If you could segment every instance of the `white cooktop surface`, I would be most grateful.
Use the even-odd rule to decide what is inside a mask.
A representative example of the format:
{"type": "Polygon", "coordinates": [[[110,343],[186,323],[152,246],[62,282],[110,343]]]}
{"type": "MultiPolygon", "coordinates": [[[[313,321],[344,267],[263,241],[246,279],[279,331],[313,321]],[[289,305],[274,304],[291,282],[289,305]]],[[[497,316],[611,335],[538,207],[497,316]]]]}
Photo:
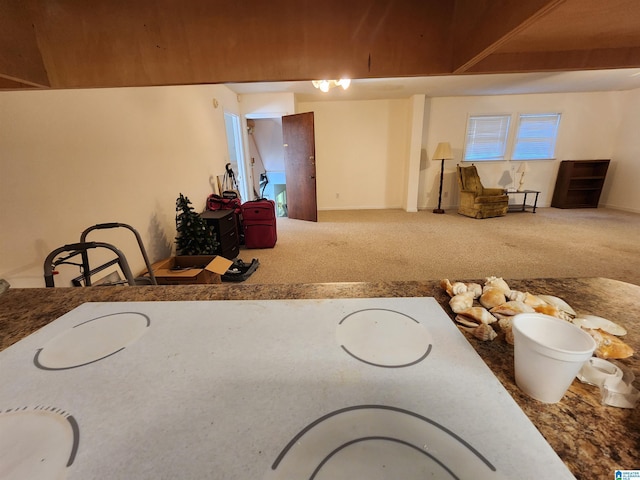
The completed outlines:
{"type": "Polygon", "coordinates": [[[388,298],[374,299],[101,303],[86,303],[0,353],[0,479],[297,479],[507,479],[574,478],[564,465],[433,298],[388,298]]]}

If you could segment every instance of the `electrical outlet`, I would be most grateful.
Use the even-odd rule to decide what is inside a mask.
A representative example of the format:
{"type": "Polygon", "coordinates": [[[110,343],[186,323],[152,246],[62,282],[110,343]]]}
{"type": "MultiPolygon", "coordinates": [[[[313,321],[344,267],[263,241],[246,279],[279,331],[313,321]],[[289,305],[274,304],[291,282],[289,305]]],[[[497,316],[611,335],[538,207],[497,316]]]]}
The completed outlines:
{"type": "Polygon", "coordinates": [[[444,191],[446,192],[443,192],[443,197],[446,198],[448,197],[448,192],[444,191]]]}
{"type": "Polygon", "coordinates": [[[336,194],[335,198],[338,199],[340,198],[340,193],[336,192],[336,194]]]}

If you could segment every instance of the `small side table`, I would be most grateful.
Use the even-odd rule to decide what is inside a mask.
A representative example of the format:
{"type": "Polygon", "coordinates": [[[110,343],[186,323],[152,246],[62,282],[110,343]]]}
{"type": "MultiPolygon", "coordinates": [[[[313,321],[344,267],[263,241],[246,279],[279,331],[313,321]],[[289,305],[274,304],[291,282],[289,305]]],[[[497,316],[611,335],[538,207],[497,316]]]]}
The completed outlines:
{"type": "Polygon", "coordinates": [[[537,204],[538,198],[540,191],[530,190],[525,190],[521,191],[507,191],[506,193],[510,196],[523,195],[522,204],[509,204],[508,211],[511,212],[525,212],[528,208],[533,212],[531,213],[536,213],[537,204]],[[535,194],[532,205],[527,203],[527,196],[530,194],[535,194]]]}

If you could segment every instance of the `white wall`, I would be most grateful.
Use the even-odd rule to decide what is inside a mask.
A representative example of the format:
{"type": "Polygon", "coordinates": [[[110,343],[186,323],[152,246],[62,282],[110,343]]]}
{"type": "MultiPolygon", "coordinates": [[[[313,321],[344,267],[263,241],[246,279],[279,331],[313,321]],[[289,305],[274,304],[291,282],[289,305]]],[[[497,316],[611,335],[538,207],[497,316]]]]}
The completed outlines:
{"type": "Polygon", "coordinates": [[[284,150],[283,143],[282,122],[281,118],[267,118],[263,119],[256,119],[253,133],[251,137],[253,141],[249,143],[252,148],[252,153],[255,153],[256,162],[261,164],[258,166],[269,172],[284,172],[284,150]]]}
{"type": "Polygon", "coordinates": [[[394,100],[305,102],[297,104],[298,112],[314,111],[317,176],[317,201],[319,210],[401,208],[404,202],[406,169],[409,145],[410,125],[410,104],[408,99],[394,100]]]}
{"type": "Polygon", "coordinates": [[[295,98],[293,93],[266,93],[264,94],[247,94],[238,96],[240,104],[241,112],[248,118],[275,118],[296,113],[295,98]]]}
{"type": "Polygon", "coordinates": [[[408,212],[418,212],[418,198],[420,173],[422,142],[422,134],[424,127],[424,118],[426,99],[424,94],[411,96],[409,105],[410,115],[407,128],[409,131],[407,158],[404,181],[405,189],[403,207],[408,212]]]}
{"type": "Polygon", "coordinates": [[[622,92],[617,95],[620,106],[621,114],[616,125],[617,132],[614,145],[614,160],[610,165],[607,179],[601,200],[603,204],[609,207],[640,213],[640,189],[638,185],[640,181],[640,89],[622,92]]]}
{"type": "MultiPolygon", "coordinates": [[[[206,196],[211,193],[210,179],[222,174],[228,157],[222,109],[239,114],[238,97],[225,86],[167,87],[13,92],[0,92],[0,277],[6,278],[13,287],[43,286],[43,261],[48,253],[59,246],[79,241],[80,233],[89,226],[105,222],[118,222],[130,224],[139,231],[152,261],[168,256],[174,247],[175,227],[175,200],[180,192],[189,197],[197,211],[203,210],[206,196]],[[214,97],[219,101],[219,108],[213,106],[214,97]]],[[[125,253],[135,274],[140,272],[144,265],[134,238],[127,230],[94,231],[87,239],[113,243],[125,253]]],[[[55,284],[66,285],[67,276],[62,274],[55,284]]],[[[79,274],[78,269],[69,269],[70,277],[79,274]]]]}
{"type": "MultiPolygon", "coordinates": [[[[527,162],[529,167],[525,180],[525,188],[541,191],[538,206],[549,206],[552,198],[559,161],[564,160],[613,158],[621,115],[620,92],[587,93],[459,97],[432,98],[426,135],[428,159],[431,159],[438,142],[450,141],[455,158],[445,162],[445,177],[443,183],[443,209],[457,206],[458,187],[455,175],[456,166],[462,159],[468,115],[478,114],[558,112],[562,114],[556,148],[556,160],[527,162]]],[[[510,185],[507,178],[516,177],[516,187],[520,177],[514,173],[520,162],[501,161],[497,162],[476,162],[483,184],[488,187],[499,186],[506,187],[510,185]]],[[[419,201],[420,208],[432,208],[437,205],[440,168],[440,162],[428,161],[425,169],[421,173],[422,197],[419,201]]],[[[512,120],[511,132],[515,132],[515,122],[512,120]]],[[[633,141],[630,134],[626,141],[633,141]]],[[[606,197],[601,202],[607,203],[606,197]]]]}

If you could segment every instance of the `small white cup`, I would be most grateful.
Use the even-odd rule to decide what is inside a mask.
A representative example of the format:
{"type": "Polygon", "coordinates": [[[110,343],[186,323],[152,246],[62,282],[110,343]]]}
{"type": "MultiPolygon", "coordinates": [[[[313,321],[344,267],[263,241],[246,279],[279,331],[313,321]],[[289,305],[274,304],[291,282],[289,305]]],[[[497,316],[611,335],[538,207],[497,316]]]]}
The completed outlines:
{"type": "Polygon", "coordinates": [[[592,355],[596,347],[594,339],[579,327],[567,321],[546,315],[535,313],[523,313],[515,316],[513,321],[515,378],[517,386],[525,393],[531,397],[546,403],[555,403],[560,401],[583,365],[592,355]]]}

